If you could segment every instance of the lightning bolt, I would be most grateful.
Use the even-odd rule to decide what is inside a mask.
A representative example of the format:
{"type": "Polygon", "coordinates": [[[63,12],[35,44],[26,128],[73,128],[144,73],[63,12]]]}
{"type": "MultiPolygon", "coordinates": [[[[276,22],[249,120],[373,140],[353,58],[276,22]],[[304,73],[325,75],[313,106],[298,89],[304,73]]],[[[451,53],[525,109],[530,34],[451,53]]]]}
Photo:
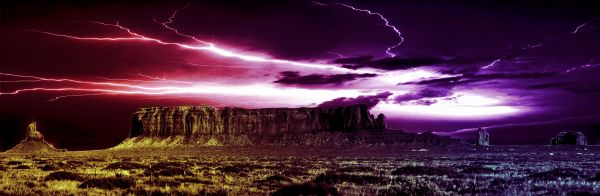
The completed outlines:
{"type": "Polygon", "coordinates": [[[160,23],[166,28],[171,30],[177,34],[183,36],[190,38],[197,42],[205,44],[204,46],[192,45],[183,43],[163,41],[163,40],[146,36],[135,32],[129,28],[122,26],[118,21],[113,24],[94,21],[92,23],[105,26],[113,27],[121,30],[127,33],[130,37],[84,37],[37,30],[34,29],[29,31],[31,31],[53,36],[76,40],[93,41],[107,41],[111,42],[130,41],[136,41],[151,42],[162,45],[168,45],[177,46],[184,49],[199,51],[207,51],[221,56],[240,59],[245,61],[270,63],[290,65],[304,67],[342,72],[359,73],[373,73],[372,71],[356,70],[349,69],[332,65],[315,63],[311,63],[278,59],[238,53],[221,48],[212,43],[203,41],[192,36],[181,33],[176,29],[169,26],[176,15],[176,11],[169,19],[167,22],[160,23]]]}
{"type": "Polygon", "coordinates": [[[571,68],[566,70],[565,73],[569,73],[580,69],[584,69],[592,67],[599,65],[600,65],[600,64],[595,64],[590,63],[580,66],[571,68]]]}
{"type": "Polygon", "coordinates": [[[91,93],[87,94],[83,94],[67,95],[57,96],[53,98],[48,100],[48,102],[52,102],[57,101],[60,99],[71,97],[79,97],[90,96],[107,95],[114,95],[117,93],[91,93]]]}
{"type": "MultiPolygon", "coordinates": [[[[600,21],[600,18],[596,18],[591,20],[590,20],[583,23],[579,25],[573,30],[568,34],[564,35],[565,36],[577,34],[583,31],[586,26],[590,25],[595,22],[600,21]]],[[[529,44],[529,45],[522,46],[520,52],[526,51],[532,49],[544,46],[546,43],[552,40],[556,39],[556,37],[550,37],[538,43],[529,44]]],[[[500,57],[496,59],[490,63],[480,68],[484,69],[487,69],[493,67],[498,63],[503,60],[509,58],[510,54],[506,54],[506,55],[500,57]]],[[[574,69],[579,69],[583,67],[591,67],[589,66],[584,65],[584,66],[577,67],[574,69]]],[[[570,72],[568,69],[566,72],[570,72]]]]}
{"type": "Polygon", "coordinates": [[[228,97],[233,96],[249,96],[256,97],[259,91],[261,96],[270,97],[286,97],[280,100],[287,100],[294,98],[306,101],[310,99],[320,99],[317,101],[324,101],[342,96],[353,97],[365,94],[365,90],[355,89],[349,89],[329,90],[319,89],[283,88],[272,85],[260,85],[256,84],[242,85],[204,85],[200,83],[164,79],[147,81],[143,80],[115,79],[109,79],[117,82],[96,81],[78,80],[66,78],[50,78],[28,75],[24,75],[8,73],[0,73],[0,76],[6,77],[17,78],[20,80],[34,80],[40,82],[50,83],[56,86],[57,84],[66,85],[66,87],[44,87],[24,88],[11,91],[0,91],[0,95],[15,95],[28,92],[81,92],[81,94],[61,95],[53,98],[47,101],[56,101],[63,98],[102,95],[201,95],[213,97],[218,96],[228,97]],[[151,84],[153,82],[162,82],[168,84],[165,86],[158,86],[151,84]]]}
{"type": "Polygon", "coordinates": [[[402,35],[402,34],[398,29],[397,27],[391,24],[387,18],[383,15],[377,12],[374,12],[370,10],[357,8],[343,3],[323,3],[315,1],[312,2],[314,3],[321,6],[337,5],[345,7],[350,9],[354,11],[362,12],[379,17],[380,20],[384,22],[384,25],[390,29],[395,32],[399,39],[399,42],[392,46],[388,47],[385,51],[390,57],[393,57],[397,55],[391,52],[394,48],[398,47],[403,43],[405,39],[402,35]]]}
{"type": "Polygon", "coordinates": [[[482,69],[487,69],[496,65],[496,63],[500,62],[504,57],[500,57],[502,58],[499,58],[493,61],[489,64],[485,66],[482,67],[482,69]]]}
{"type": "Polygon", "coordinates": [[[327,52],[327,53],[337,56],[339,58],[344,58],[344,55],[340,54],[342,53],[331,52],[327,52]]]}
{"type": "Polygon", "coordinates": [[[182,8],[175,10],[166,21],[162,22],[157,21],[159,20],[153,19],[156,23],[157,23],[161,25],[165,28],[170,30],[176,34],[193,40],[199,43],[209,45],[207,46],[215,47],[215,45],[213,43],[205,41],[199,39],[194,36],[189,35],[185,34],[179,32],[179,30],[170,26],[169,25],[173,23],[175,18],[179,12],[184,10],[188,8],[189,6],[189,2],[187,5],[182,8]]]}
{"type": "MultiPolygon", "coordinates": [[[[0,77],[9,77],[15,80],[0,80],[0,82],[11,83],[39,83],[37,87],[20,89],[9,91],[0,89],[0,95],[14,95],[29,92],[41,91],[50,92],[81,92],[81,94],[73,94],[56,96],[48,101],[56,101],[64,98],[103,95],[175,95],[190,94],[194,95],[201,94],[213,96],[217,95],[230,96],[255,96],[257,92],[269,96],[286,96],[293,95],[299,97],[311,96],[311,98],[335,98],[341,96],[353,97],[364,94],[364,90],[353,89],[328,91],[316,89],[312,90],[288,87],[282,88],[278,86],[253,84],[247,85],[226,85],[210,83],[170,80],[165,77],[150,76],[140,73],[133,75],[145,79],[128,79],[96,77],[103,81],[80,80],[67,78],[51,78],[29,75],[23,75],[11,73],[0,73],[0,77]],[[48,84],[52,84],[52,87],[44,87],[48,84]],[[63,85],[57,88],[57,84],[63,85]]],[[[302,62],[239,53],[219,47],[215,44],[185,33],[172,26],[178,13],[189,7],[189,3],[185,7],[175,10],[165,21],[153,20],[164,28],[178,35],[195,41],[191,44],[164,40],[139,33],[128,27],[121,25],[118,21],[111,23],[93,21],[89,23],[108,27],[125,33],[125,36],[113,36],[109,37],[95,36],[79,36],[33,29],[27,30],[50,36],[81,41],[108,42],[146,42],[161,45],[175,46],[183,49],[207,52],[221,56],[239,59],[244,61],[270,63],[312,68],[348,73],[380,73],[376,71],[354,70],[327,64],[302,62]]]]}
{"type": "Polygon", "coordinates": [[[594,22],[596,22],[600,21],[600,18],[597,18],[587,21],[584,23],[576,27],[571,33],[572,34],[576,34],[582,31],[582,29],[591,24],[594,22]]]}

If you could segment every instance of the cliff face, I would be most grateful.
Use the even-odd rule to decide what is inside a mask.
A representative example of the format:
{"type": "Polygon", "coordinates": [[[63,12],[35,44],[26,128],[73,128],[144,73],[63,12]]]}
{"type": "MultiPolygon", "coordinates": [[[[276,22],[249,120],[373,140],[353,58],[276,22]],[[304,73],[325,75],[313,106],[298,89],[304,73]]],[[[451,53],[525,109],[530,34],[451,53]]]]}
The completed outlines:
{"type": "Polygon", "coordinates": [[[275,108],[257,109],[227,108],[216,108],[208,106],[149,107],[140,109],[133,114],[132,118],[131,137],[142,136],[182,136],[189,137],[207,135],[232,134],[263,135],[272,135],[292,133],[339,132],[351,132],[363,130],[386,129],[385,116],[381,114],[375,119],[366,106],[362,105],[328,108],[275,108]]]}

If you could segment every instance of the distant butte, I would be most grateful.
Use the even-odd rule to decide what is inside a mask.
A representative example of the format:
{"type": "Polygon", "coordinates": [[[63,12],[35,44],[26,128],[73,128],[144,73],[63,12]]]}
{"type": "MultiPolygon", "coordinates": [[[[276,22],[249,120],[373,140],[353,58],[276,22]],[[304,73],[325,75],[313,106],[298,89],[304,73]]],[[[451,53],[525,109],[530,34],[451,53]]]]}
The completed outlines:
{"type": "Polygon", "coordinates": [[[66,151],[63,149],[57,149],[55,148],[44,140],[44,136],[37,130],[36,122],[32,122],[28,125],[25,139],[18,144],[14,147],[6,152],[11,153],[38,153],[53,152],[57,152],[66,151]]]}
{"type": "Polygon", "coordinates": [[[556,137],[552,138],[551,143],[553,145],[587,145],[587,139],[584,134],[580,132],[570,131],[566,131],[558,134],[556,137]]]}

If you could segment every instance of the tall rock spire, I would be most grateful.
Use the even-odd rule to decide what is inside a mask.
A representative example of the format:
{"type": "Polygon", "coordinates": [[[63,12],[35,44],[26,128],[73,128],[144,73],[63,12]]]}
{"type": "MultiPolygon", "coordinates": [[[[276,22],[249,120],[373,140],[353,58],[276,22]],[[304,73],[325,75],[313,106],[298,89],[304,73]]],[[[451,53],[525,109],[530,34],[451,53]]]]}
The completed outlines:
{"type": "Polygon", "coordinates": [[[484,129],[480,128],[477,130],[476,137],[476,145],[481,146],[489,146],[489,133],[484,129]]]}
{"type": "Polygon", "coordinates": [[[45,141],[43,135],[37,130],[37,126],[36,122],[31,122],[27,127],[26,135],[25,139],[15,146],[6,152],[13,153],[41,153],[56,152],[67,151],[64,149],[57,149],[45,141]]]}
{"type": "Polygon", "coordinates": [[[29,124],[27,128],[27,135],[25,139],[26,140],[28,141],[31,140],[43,141],[44,139],[43,135],[37,130],[37,126],[35,121],[29,124]]]}

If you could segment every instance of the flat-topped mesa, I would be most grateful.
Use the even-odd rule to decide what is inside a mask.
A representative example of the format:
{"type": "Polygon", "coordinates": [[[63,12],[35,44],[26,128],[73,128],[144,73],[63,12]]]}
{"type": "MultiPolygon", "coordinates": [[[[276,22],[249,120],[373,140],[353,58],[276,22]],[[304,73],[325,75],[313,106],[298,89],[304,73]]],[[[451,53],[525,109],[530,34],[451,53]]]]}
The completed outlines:
{"type": "Polygon", "coordinates": [[[218,134],[277,135],[275,134],[291,133],[334,132],[334,131],[351,132],[363,130],[386,129],[385,116],[381,114],[375,119],[370,113],[366,105],[356,105],[352,106],[327,108],[274,108],[254,109],[232,108],[228,107],[218,108],[206,106],[151,107],[138,109],[132,117],[131,137],[142,136],[194,136],[218,134]]]}

